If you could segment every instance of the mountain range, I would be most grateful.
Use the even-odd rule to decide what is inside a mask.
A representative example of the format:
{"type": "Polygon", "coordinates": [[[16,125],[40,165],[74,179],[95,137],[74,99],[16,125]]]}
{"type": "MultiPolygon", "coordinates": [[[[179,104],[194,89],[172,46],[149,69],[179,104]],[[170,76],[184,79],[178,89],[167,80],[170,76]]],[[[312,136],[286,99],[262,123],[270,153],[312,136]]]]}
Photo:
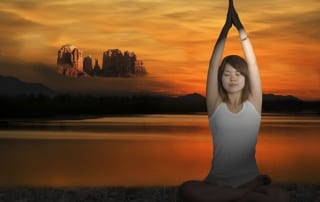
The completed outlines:
{"type": "MultiPolygon", "coordinates": [[[[206,112],[206,98],[197,93],[174,97],[170,96],[150,94],[141,94],[131,95],[126,97],[108,96],[78,95],[63,94],[56,92],[41,84],[24,82],[14,77],[10,77],[0,76],[0,102],[1,106],[8,106],[1,110],[2,116],[11,115],[9,116],[31,115],[54,115],[73,114],[77,115],[82,114],[94,114],[151,113],[185,113],[206,112]]],[[[270,94],[264,94],[262,111],[265,113],[291,113],[320,114],[320,101],[305,101],[290,95],[286,96],[270,94]]]]}
{"type": "Polygon", "coordinates": [[[24,82],[14,77],[4,76],[0,76],[0,95],[3,96],[11,96],[28,95],[32,95],[30,94],[37,95],[41,94],[44,95],[51,96],[55,94],[55,92],[49,88],[39,83],[30,83],[24,82]]]}

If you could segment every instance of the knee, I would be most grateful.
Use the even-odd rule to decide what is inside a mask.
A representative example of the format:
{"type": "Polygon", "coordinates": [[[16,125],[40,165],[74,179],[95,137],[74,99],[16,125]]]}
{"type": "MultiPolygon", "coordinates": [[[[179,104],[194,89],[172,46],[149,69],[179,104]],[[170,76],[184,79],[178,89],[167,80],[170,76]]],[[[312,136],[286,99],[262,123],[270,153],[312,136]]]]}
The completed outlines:
{"type": "Polygon", "coordinates": [[[291,198],[289,192],[285,189],[281,188],[277,186],[273,186],[273,188],[272,186],[269,193],[271,197],[271,198],[275,199],[272,201],[286,202],[290,202],[291,200],[291,198]]]}
{"type": "Polygon", "coordinates": [[[291,198],[289,192],[285,190],[284,190],[278,193],[278,195],[279,201],[284,202],[290,202],[291,200],[291,198]]]}
{"type": "Polygon", "coordinates": [[[276,187],[274,191],[274,193],[276,197],[279,202],[290,202],[291,200],[290,201],[290,196],[289,192],[285,189],[278,187],[276,187]]]}
{"type": "Polygon", "coordinates": [[[192,199],[194,196],[194,184],[197,182],[193,181],[187,181],[183,183],[178,187],[178,192],[179,198],[183,199],[182,200],[187,202],[192,201],[192,199]]]}

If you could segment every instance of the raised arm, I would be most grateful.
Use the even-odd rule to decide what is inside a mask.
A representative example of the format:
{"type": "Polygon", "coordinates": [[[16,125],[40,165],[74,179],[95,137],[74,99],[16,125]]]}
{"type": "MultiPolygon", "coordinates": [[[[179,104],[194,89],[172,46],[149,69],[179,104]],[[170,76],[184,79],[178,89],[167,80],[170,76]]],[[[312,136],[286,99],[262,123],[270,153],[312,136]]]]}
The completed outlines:
{"type": "Polygon", "coordinates": [[[209,66],[207,77],[206,96],[207,107],[208,115],[209,117],[214,111],[217,106],[221,101],[221,97],[219,96],[218,85],[218,70],[220,63],[221,58],[223,53],[226,40],[228,32],[232,25],[232,21],[231,17],[232,17],[230,0],[229,1],[229,6],[225,24],[224,25],[222,29],[215,45],[213,51],[210,61],[209,66]]]}
{"type": "Polygon", "coordinates": [[[252,45],[246,32],[234,7],[233,2],[233,0],[230,0],[231,7],[232,13],[232,21],[238,31],[243,51],[248,65],[249,75],[250,88],[251,90],[249,97],[249,101],[253,104],[259,113],[261,113],[262,101],[262,90],[260,76],[255,54],[252,45]]]}

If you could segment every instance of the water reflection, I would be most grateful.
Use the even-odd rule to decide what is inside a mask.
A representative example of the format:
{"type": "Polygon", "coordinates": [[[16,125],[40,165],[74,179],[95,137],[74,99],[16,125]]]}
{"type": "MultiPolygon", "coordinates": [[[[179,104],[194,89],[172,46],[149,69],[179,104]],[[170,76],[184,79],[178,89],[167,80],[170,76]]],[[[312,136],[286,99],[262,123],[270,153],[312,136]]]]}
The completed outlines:
{"type": "MultiPolygon", "coordinates": [[[[67,121],[62,120],[37,122],[38,121],[19,122],[3,127],[0,131],[0,160],[1,164],[0,181],[1,186],[15,185],[54,186],[90,186],[123,185],[131,186],[142,185],[176,185],[187,179],[201,179],[206,176],[209,169],[212,156],[212,145],[208,127],[207,117],[203,115],[155,115],[151,116],[127,117],[112,117],[67,121]]],[[[257,149],[257,162],[261,172],[271,174],[275,181],[282,182],[320,182],[319,167],[320,151],[317,145],[320,139],[318,132],[320,128],[318,117],[293,117],[263,116],[257,149]]]]}

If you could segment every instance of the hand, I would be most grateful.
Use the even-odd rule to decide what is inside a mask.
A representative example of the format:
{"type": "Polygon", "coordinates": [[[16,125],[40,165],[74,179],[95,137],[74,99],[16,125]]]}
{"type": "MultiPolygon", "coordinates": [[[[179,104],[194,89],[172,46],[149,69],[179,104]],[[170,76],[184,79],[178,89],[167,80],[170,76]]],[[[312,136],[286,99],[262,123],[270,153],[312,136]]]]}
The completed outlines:
{"type": "Polygon", "coordinates": [[[226,21],[224,27],[228,29],[229,30],[232,26],[232,5],[231,7],[232,3],[232,0],[229,0],[228,13],[227,11],[226,21]],[[231,1],[231,5],[230,3],[231,1]]]}
{"type": "Polygon", "coordinates": [[[229,6],[231,6],[232,18],[232,23],[234,24],[238,31],[244,29],[244,28],[241,22],[237,12],[234,6],[233,1],[234,0],[229,0],[229,6]]]}
{"type": "Polygon", "coordinates": [[[232,12],[230,4],[229,5],[228,10],[226,18],[226,21],[223,27],[219,36],[219,40],[220,39],[226,38],[229,30],[232,26],[232,12]]]}

